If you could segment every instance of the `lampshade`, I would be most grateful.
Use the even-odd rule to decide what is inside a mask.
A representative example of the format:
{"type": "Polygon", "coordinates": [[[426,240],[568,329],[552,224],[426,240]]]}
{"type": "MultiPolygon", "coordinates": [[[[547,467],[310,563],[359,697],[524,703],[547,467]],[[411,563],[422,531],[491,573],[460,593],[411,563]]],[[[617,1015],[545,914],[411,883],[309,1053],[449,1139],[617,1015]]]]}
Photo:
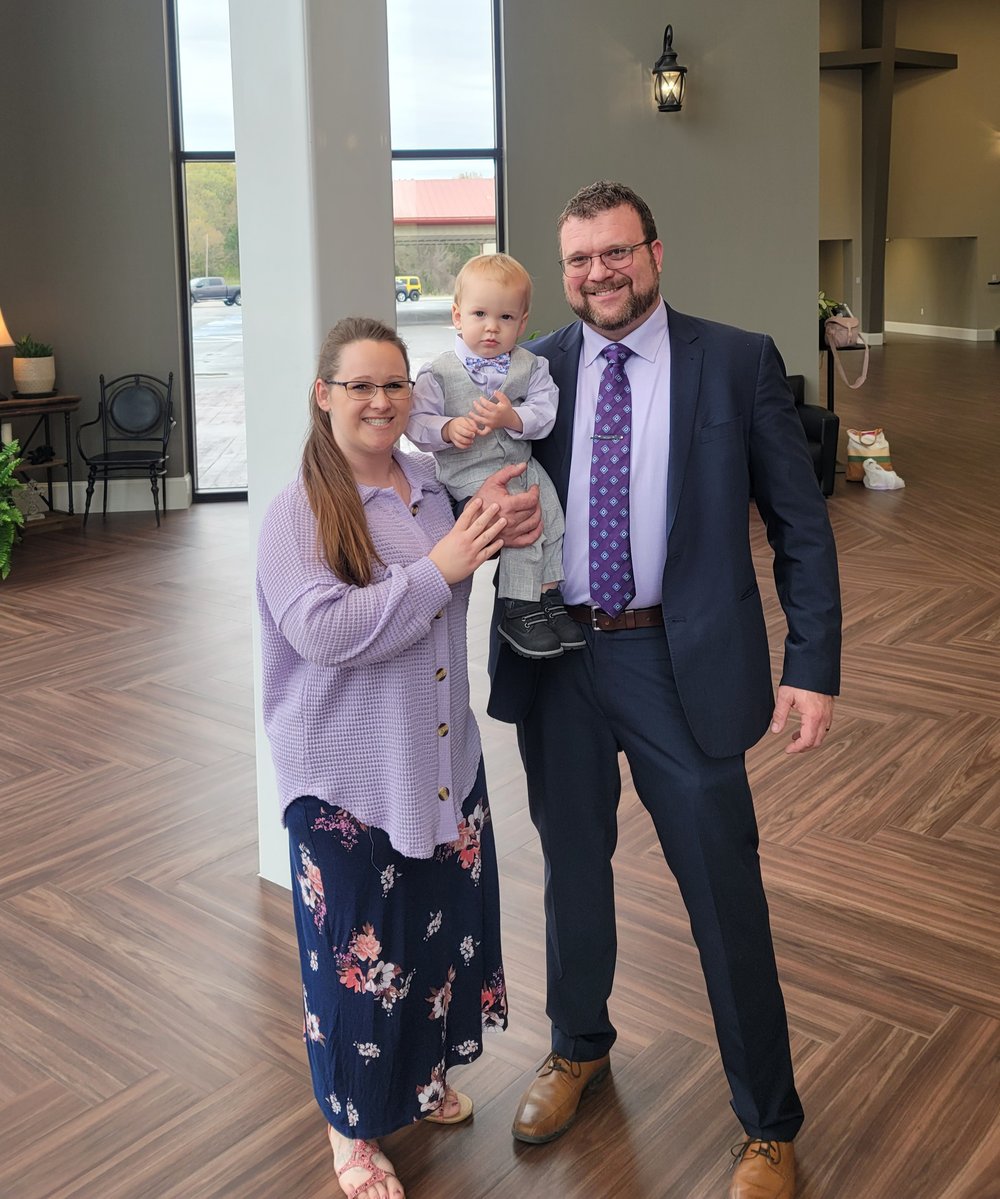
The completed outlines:
{"type": "Polygon", "coordinates": [[[8,347],[13,345],[14,343],[8,331],[3,318],[2,311],[0,311],[0,347],[8,347]]]}

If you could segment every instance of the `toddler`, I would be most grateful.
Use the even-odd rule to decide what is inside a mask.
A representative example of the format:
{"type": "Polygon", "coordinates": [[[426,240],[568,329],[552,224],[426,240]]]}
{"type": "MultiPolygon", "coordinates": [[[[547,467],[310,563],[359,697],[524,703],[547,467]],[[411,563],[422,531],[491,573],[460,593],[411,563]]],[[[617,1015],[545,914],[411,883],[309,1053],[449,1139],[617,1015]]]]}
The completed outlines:
{"type": "Polygon", "coordinates": [[[548,435],[555,422],[558,393],[545,361],[515,343],[526,327],[531,295],[531,279],[523,266],[505,253],[476,256],[464,265],[456,279],[452,318],[457,333],[454,349],[439,356],[417,373],[407,437],[419,448],[435,453],[438,477],[457,500],[472,497],[487,477],[503,466],[527,462],[527,470],[509,485],[523,489],[538,483],[544,531],[534,545],[500,551],[498,591],[503,601],[503,616],[497,632],[516,652],[531,658],[551,658],[586,644],[580,626],[567,615],[558,586],[563,577],[562,548],[564,519],[555,489],[546,472],[531,458],[531,441],[548,435]]]}

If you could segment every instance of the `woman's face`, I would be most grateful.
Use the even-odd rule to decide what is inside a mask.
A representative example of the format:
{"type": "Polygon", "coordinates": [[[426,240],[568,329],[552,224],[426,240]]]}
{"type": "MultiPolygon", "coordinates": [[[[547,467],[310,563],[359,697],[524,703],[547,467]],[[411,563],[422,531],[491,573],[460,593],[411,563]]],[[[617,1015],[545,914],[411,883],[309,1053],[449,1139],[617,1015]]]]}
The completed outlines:
{"type": "Polygon", "coordinates": [[[405,361],[398,347],[391,343],[363,340],[348,344],[342,349],[335,381],[318,379],[315,384],[316,401],[320,408],[329,413],[334,438],[349,463],[354,467],[391,457],[392,447],[405,430],[411,407],[411,397],[407,394],[404,398],[390,397],[383,388],[386,384],[408,381],[405,361]],[[372,398],[356,398],[344,384],[371,383],[380,385],[372,398]]]}

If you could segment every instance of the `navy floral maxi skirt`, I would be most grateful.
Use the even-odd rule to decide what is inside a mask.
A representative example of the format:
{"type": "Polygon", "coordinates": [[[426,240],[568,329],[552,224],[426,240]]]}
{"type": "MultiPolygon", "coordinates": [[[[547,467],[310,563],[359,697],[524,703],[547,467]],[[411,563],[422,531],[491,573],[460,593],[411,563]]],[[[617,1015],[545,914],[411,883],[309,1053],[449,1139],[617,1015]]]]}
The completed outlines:
{"type": "Polygon", "coordinates": [[[438,847],[432,859],[412,859],[395,852],[383,830],[367,826],[336,805],[307,796],[296,799],[286,811],[292,867],[295,916],[302,968],[305,1036],[315,1096],[327,1120],[345,1137],[368,1139],[390,1133],[435,1111],[444,1101],[446,1070],[480,1056],[484,1029],[507,1027],[507,1004],[501,955],[497,863],[482,761],[475,784],[462,809],[459,840],[438,847]]]}

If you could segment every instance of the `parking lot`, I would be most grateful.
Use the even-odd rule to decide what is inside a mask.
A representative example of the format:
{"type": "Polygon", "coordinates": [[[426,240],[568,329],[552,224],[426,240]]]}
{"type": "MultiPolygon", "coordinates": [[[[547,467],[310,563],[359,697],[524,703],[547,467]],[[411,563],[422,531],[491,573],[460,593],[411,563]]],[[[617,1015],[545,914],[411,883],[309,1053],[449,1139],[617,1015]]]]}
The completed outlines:
{"type": "MultiPolygon", "coordinates": [[[[208,300],[191,306],[195,386],[197,473],[199,490],[243,490],[247,485],[242,330],[242,308],[208,300]]],[[[450,317],[451,300],[443,297],[424,297],[420,301],[396,303],[397,328],[408,345],[413,373],[439,353],[451,347],[454,334],[450,317]]]]}

